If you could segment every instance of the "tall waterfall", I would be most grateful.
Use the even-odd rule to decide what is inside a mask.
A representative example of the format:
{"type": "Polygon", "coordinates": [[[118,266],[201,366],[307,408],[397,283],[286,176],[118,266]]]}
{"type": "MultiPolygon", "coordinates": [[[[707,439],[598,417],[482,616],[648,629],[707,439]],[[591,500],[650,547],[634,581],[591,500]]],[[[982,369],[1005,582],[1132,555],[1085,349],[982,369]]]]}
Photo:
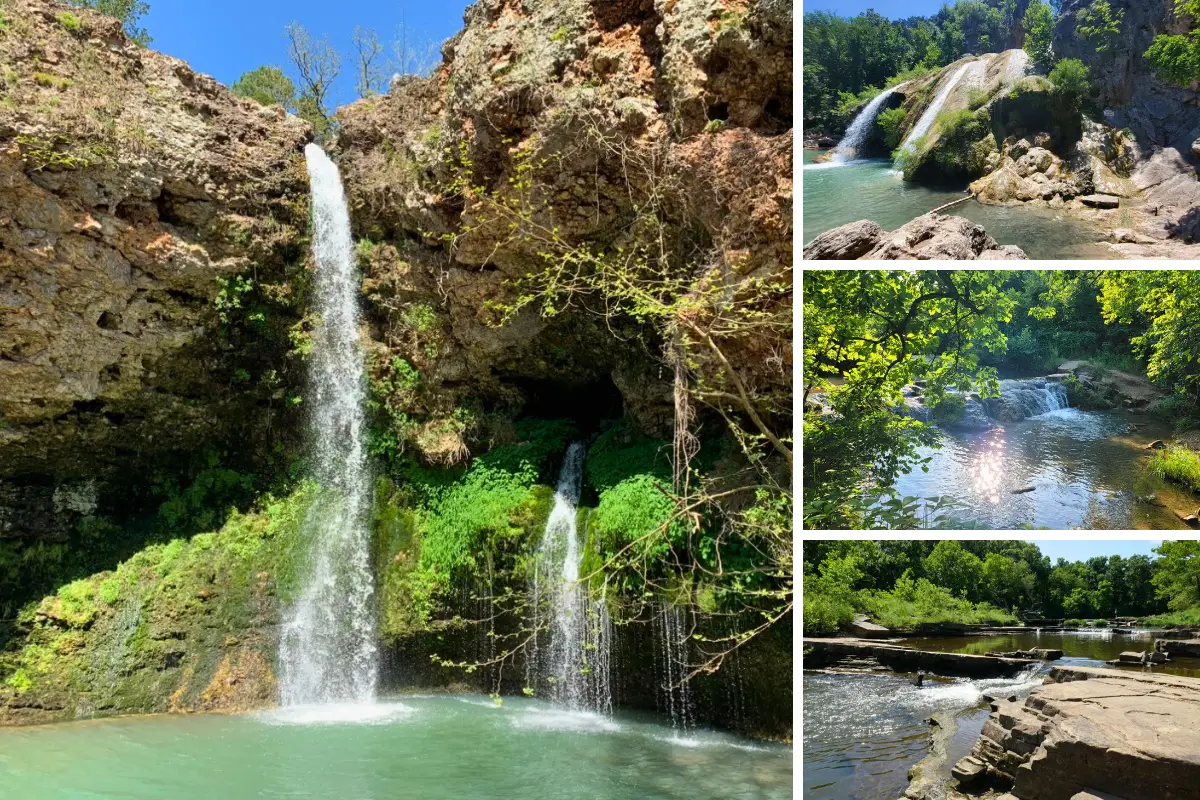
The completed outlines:
{"type": "Polygon", "coordinates": [[[533,582],[534,613],[539,615],[543,597],[548,601],[551,618],[546,620],[550,633],[549,647],[532,655],[538,663],[539,676],[549,684],[553,700],[573,710],[611,713],[610,667],[612,630],[605,597],[593,599],[587,580],[580,581],[580,568],[583,557],[577,530],[577,506],[580,495],[586,449],[583,443],[575,442],[568,447],[560,473],[553,505],[538,553],[533,582]]]}
{"type": "Polygon", "coordinates": [[[853,159],[869,134],[872,125],[883,103],[894,93],[895,89],[891,88],[883,91],[868,103],[865,107],[855,118],[829,159],[833,162],[845,163],[853,159]]]}
{"type": "Polygon", "coordinates": [[[944,85],[903,142],[901,147],[911,151],[916,140],[927,133],[933,124],[950,94],[971,68],[977,70],[984,65],[980,62],[969,62],[962,65],[944,85]]]}
{"type": "Polygon", "coordinates": [[[303,534],[310,548],[307,578],[284,626],[280,648],[282,701],[285,706],[322,703],[362,703],[374,700],[378,671],[373,604],[373,582],[369,558],[371,485],[363,440],[365,381],[364,358],[359,339],[359,285],[354,260],[348,210],[338,169],[319,146],[310,143],[305,150],[312,197],[313,251],[315,266],[314,303],[320,321],[314,332],[306,393],[311,470],[322,490],[303,523],[303,534]]]}

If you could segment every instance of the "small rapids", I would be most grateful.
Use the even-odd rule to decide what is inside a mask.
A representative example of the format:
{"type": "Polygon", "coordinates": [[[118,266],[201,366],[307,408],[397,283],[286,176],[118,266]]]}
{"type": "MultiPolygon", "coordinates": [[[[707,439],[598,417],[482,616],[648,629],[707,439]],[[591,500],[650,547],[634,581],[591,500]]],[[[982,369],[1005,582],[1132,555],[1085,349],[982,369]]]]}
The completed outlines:
{"type": "Polygon", "coordinates": [[[1040,684],[1049,667],[1039,664],[1012,678],[929,680],[919,688],[912,675],[847,673],[803,673],[804,758],[804,797],[816,800],[877,800],[902,796],[908,784],[907,770],[927,754],[930,746],[929,717],[938,712],[954,714],[964,727],[961,739],[973,739],[986,716],[985,694],[996,697],[1025,696],[1040,684]]]}

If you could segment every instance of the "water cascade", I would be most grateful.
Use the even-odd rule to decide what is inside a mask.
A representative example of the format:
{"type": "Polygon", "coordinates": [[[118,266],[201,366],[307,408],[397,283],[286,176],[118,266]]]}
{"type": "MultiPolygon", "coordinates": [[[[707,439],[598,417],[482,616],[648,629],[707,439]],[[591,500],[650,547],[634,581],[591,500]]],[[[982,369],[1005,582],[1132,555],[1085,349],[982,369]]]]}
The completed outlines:
{"type": "Polygon", "coordinates": [[[989,416],[1001,422],[1012,422],[1064,409],[1069,407],[1066,389],[1061,383],[1040,378],[1024,380],[1000,380],[1000,396],[983,401],[989,416]]]}
{"type": "Polygon", "coordinates": [[[902,144],[902,148],[912,151],[916,140],[927,133],[933,124],[950,94],[973,66],[977,72],[983,67],[982,62],[968,62],[960,67],[935,97],[902,144]]]}
{"type": "Polygon", "coordinates": [[[612,632],[605,595],[593,599],[588,580],[580,581],[580,568],[583,557],[577,530],[577,506],[580,495],[586,449],[582,442],[569,445],[560,473],[552,508],[539,550],[533,582],[534,625],[538,625],[543,597],[548,602],[550,618],[545,621],[550,633],[549,646],[530,655],[541,677],[549,684],[552,699],[572,710],[612,713],[612,698],[610,680],[612,632]]]}
{"type": "Polygon", "coordinates": [[[672,605],[664,608],[654,621],[656,642],[661,643],[661,651],[655,653],[658,669],[662,676],[659,687],[661,709],[671,716],[672,727],[686,732],[694,726],[694,715],[688,675],[688,643],[689,639],[684,608],[672,605]]]}
{"type": "Polygon", "coordinates": [[[320,321],[313,333],[306,397],[311,471],[322,490],[304,520],[303,534],[310,547],[306,579],[283,627],[280,649],[282,702],[285,706],[334,703],[363,703],[373,701],[379,672],[373,606],[373,582],[369,558],[371,483],[363,441],[365,381],[364,359],[359,340],[359,284],[355,265],[348,211],[338,169],[319,146],[310,143],[305,150],[312,197],[313,254],[315,263],[314,306],[320,321]]]}
{"type": "Polygon", "coordinates": [[[853,121],[835,150],[831,153],[830,162],[845,163],[850,161],[856,157],[858,151],[868,137],[871,127],[882,105],[895,92],[896,88],[886,89],[869,102],[853,121]]]}

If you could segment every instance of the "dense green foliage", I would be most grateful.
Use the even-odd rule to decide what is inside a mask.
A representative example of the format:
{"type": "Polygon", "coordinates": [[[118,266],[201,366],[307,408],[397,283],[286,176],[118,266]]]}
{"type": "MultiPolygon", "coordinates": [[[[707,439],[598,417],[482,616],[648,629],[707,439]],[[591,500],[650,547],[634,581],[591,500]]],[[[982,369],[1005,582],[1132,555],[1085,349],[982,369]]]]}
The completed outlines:
{"type": "Polygon", "coordinates": [[[1049,5],[1043,0],[1031,0],[1021,21],[1026,31],[1023,48],[1034,65],[1043,71],[1048,71],[1053,67],[1054,59],[1052,44],[1054,21],[1054,14],[1049,5]]]}
{"type": "MultiPolygon", "coordinates": [[[[924,399],[938,423],[954,422],[961,414],[961,398],[946,400],[948,390],[993,392],[998,373],[1021,376],[1045,375],[1068,359],[1086,359],[1099,377],[1111,368],[1145,376],[1170,395],[1150,409],[1183,430],[1200,423],[1200,278],[1190,271],[1108,271],[939,272],[875,271],[833,272],[815,270],[804,273],[805,526],[813,527],[915,527],[938,523],[921,514],[921,502],[901,502],[897,508],[882,502],[898,475],[922,465],[915,449],[938,441],[937,429],[893,411],[903,400],[900,389],[916,380],[927,380],[924,399]]],[[[1114,399],[1069,378],[1065,383],[1072,405],[1083,408],[1113,408],[1114,399]]],[[[1169,469],[1182,475],[1181,456],[1171,455],[1169,469]]]]}
{"type": "Polygon", "coordinates": [[[1090,88],[1087,67],[1077,59],[1063,59],[1057,63],[1048,76],[1053,86],[1053,96],[1069,112],[1078,111],[1090,95],[1090,88]]]}
{"type": "Polygon", "coordinates": [[[1175,446],[1169,446],[1155,453],[1150,463],[1150,470],[1159,476],[1182,484],[1193,490],[1200,490],[1200,455],[1188,448],[1175,446]]]}
{"type": "Polygon", "coordinates": [[[245,73],[232,85],[231,90],[235,95],[252,99],[263,105],[279,105],[292,112],[296,106],[296,89],[291,80],[277,67],[263,66],[245,73]]]}
{"type": "Polygon", "coordinates": [[[1124,8],[1114,12],[1108,0],[1094,0],[1090,5],[1078,11],[1076,19],[1076,33],[1079,37],[1092,44],[1099,53],[1110,51],[1120,34],[1123,22],[1124,8]]]}
{"type": "Polygon", "coordinates": [[[1118,616],[1158,615],[1169,607],[1178,625],[1200,613],[1200,544],[1193,540],[1165,542],[1155,550],[1158,558],[1109,556],[1073,562],[1060,559],[1053,566],[1034,543],[1023,541],[838,540],[816,541],[804,541],[804,635],[830,634],[862,612],[884,626],[907,629],[929,622],[969,623],[986,622],[1016,624],[1018,612],[1041,618],[1065,618],[1078,622],[1118,616]]]}
{"type": "Polygon", "coordinates": [[[1191,29],[1182,34],[1163,34],[1156,36],[1151,46],[1145,54],[1147,59],[1155,68],[1160,77],[1169,82],[1181,86],[1186,86],[1200,80],[1200,28],[1196,28],[1200,21],[1200,0],[1176,0],[1174,11],[1178,19],[1191,19],[1191,29]]]}
{"type": "Polygon", "coordinates": [[[1003,352],[1005,338],[998,327],[1009,319],[1015,302],[1001,289],[1001,273],[968,271],[805,271],[804,275],[804,402],[806,407],[812,395],[822,393],[837,414],[804,414],[804,452],[805,525],[821,527],[863,527],[873,517],[871,489],[887,489],[899,474],[918,465],[916,447],[936,442],[937,430],[890,410],[901,401],[900,389],[915,380],[927,380],[926,397],[936,406],[950,388],[993,396],[999,391],[994,368],[981,366],[980,357],[987,352],[1003,352]]]}

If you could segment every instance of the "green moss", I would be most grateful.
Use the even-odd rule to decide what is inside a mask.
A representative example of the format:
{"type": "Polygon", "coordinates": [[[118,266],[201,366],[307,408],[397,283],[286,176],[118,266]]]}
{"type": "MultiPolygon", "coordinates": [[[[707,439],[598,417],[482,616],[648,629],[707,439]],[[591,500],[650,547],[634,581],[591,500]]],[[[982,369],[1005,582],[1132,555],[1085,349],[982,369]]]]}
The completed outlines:
{"type": "Polygon", "coordinates": [[[73,81],[53,74],[41,72],[35,72],[33,75],[34,81],[40,86],[47,88],[52,88],[61,91],[63,91],[73,85],[73,81]]]}
{"type": "Polygon", "coordinates": [[[124,712],[165,711],[174,704],[194,708],[231,647],[258,660],[273,658],[274,644],[265,638],[261,620],[275,613],[289,597],[306,558],[302,532],[305,515],[317,498],[317,487],[306,483],[285,498],[264,497],[254,513],[233,513],[220,530],[149,546],[119,564],[115,571],[100,573],[65,585],[18,620],[18,634],[0,656],[0,680],[14,695],[0,688],[0,721],[12,712],[7,701],[17,694],[34,694],[37,708],[47,709],[39,719],[76,716],[76,708],[124,712]]]}
{"type": "Polygon", "coordinates": [[[649,438],[638,432],[628,422],[621,422],[597,438],[589,450],[586,466],[586,477],[589,484],[599,492],[613,487],[628,477],[641,474],[654,476],[668,482],[671,477],[671,442],[649,438]]]}

